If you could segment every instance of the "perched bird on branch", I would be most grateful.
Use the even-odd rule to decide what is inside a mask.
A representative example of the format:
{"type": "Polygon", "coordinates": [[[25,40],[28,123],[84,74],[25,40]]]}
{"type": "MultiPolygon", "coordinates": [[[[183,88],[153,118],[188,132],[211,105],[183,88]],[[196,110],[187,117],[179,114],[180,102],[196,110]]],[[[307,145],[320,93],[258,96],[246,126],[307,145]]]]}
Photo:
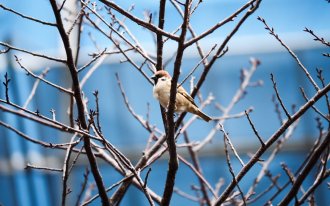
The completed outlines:
{"type": "MultiPolygon", "coordinates": [[[[153,95],[160,103],[166,110],[169,104],[171,85],[171,79],[172,79],[168,72],[164,70],[160,70],[155,73],[151,78],[154,82],[153,95]]],[[[200,110],[198,107],[195,103],[193,99],[185,90],[182,86],[178,86],[177,91],[175,105],[175,112],[180,113],[185,112],[189,112],[199,116],[200,117],[207,122],[213,119],[211,118],[202,112],[200,110]]]]}

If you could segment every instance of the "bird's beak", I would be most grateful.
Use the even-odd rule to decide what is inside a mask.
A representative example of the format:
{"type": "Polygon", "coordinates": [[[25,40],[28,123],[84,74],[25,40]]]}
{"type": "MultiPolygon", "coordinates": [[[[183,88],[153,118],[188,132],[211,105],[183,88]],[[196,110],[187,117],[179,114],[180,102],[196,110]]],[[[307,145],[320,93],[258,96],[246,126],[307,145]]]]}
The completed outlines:
{"type": "Polygon", "coordinates": [[[150,78],[153,80],[157,79],[156,78],[156,76],[154,75],[150,78]]]}

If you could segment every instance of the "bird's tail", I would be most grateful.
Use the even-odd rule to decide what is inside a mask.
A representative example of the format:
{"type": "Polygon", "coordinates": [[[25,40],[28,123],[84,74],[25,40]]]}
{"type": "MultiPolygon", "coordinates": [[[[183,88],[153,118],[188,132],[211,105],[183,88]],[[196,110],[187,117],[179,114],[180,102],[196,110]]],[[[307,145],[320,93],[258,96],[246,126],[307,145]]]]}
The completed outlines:
{"type": "Polygon", "coordinates": [[[207,122],[208,122],[213,119],[199,110],[198,110],[194,113],[197,115],[207,122]]]}

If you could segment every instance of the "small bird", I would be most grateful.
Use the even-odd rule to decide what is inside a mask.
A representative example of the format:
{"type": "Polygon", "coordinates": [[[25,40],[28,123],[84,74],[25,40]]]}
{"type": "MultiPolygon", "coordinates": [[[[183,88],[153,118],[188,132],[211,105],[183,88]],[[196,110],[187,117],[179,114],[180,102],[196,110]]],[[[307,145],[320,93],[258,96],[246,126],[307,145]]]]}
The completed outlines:
{"type": "MultiPolygon", "coordinates": [[[[162,107],[167,108],[169,104],[170,95],[171,83],[171,77],[168,72],[164,70],[160,70],[155,73],[151,78],[154,82],[153,95],[160,103],[162,107]]],[[[175,112],[180,113],[185,112],[189,112],[199,116],[200,117],[207,122],[208,122],[213,119],[211,118],[202,112],[200,110],[196,104],[195,103],[193,99],[185,90],[181,85],[177,89],[176,99],[175,106],[175,112]]]]}

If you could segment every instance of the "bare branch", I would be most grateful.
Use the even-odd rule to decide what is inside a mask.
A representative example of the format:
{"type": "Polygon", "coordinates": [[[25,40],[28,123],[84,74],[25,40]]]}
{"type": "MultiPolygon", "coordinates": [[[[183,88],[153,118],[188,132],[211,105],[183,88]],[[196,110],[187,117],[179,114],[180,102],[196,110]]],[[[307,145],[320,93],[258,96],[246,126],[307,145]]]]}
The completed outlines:
{"type": "MultiPolygon", "coordinates": [[[[224,110],[222,115],[223,117],[227,117],[228,116],[230,112],[237,103],[244,95],[251,79],[257,68],[260,62],[256,59],[252,59],[250,64],[252,64],[250,69],[246,74],[244,80],[241,84],[228,106],[224,110]]],[[[206,139],[202,140],[200,144],[194,148],[195,151],[199,151],[202,148],[208,143],[210,142],[216,133],[220,128],[220,125],[227,119],[223,118],[219,118],[219,120],[215,128],[213,128],[205,138],[206,139]]]]}
{"type": "Polygon", "coordinates": [[[20,12],[18,12],[5,6],[2,4],[0,4],[0,8],[1,8],[8,11],[13,13],[23,18],[39,23],[50,26],[55,26],[56,28],[56,24],[55,23],[45,22],[47,21],[42,21],[42,20],[31,17],[25,15],[20,12]]]}
{"type": "Polygon", "coordinates": [[[289,205],[290,202],[295,195],[296,195],[304,180],[311,170],[318,160],[320,155],[322,154],[329,145],[330,143],[330,133],[328,130],[328,133],[325,138],[323,142],[317,147],[306,165],[299,175],[298,176],[293,184],[292,188],[291,189],[284,198],[279,204],[279,206],[282,206],[289,205]]]}
{"type": "Polygon", "coordinates": [[[193,74],[200,65],[203,61],[204,63],[205,58],[206,60],[207,58],[211,53],[213,51],[214,51],[217,45],[215,44],[207,54],[200,60],[197,64],[190,72],[185,78],[179,85],[178,87],[179,87],[193,74]]]}
{"type": "Polygon", "coordinates": [[[34,169],[47,171],[56,172],[61,172],[64,170],[56,168],[45,167],[32,165],[33,164],[28,163],[25,168],[26,169],[34,169]]]}
{"type": "Polygon", "coordinates": [[[15,55],[14,54],[16,62],[19,64],[20,68],[21,68],[26,71],[28,75],[30,75],[35,78],[40,80],[49,85],[59,90],[60,91],[67,93],[70,95],[73,95],[73,92],[69,90],[55,84],[41,77],[36,75],[30,71],[30,70],[23,66],[21,62],[20,62],[21,60],[15,55]]]}
{"type": "Polygon", "coordinates": [[[283,102],[280,96],[278,91],[276,82],[275,82],[273,74],[271,72],[271,78],[273,85],[274,91],[275,89],[276,96],[280,104],[286,115],[288,119],[291,119],[291,117],[283,103],[283,102]]]}
{"type": "Polygon", "coordinates": [[[93,63],[98,59],[103,56],[106,52],[106,47],[102,52],[98,54],[91,60],[86,64],[80,68],[79,67],[78,72],[80,72],[89,66],[93,63]]]}
{"type": "Polygon", "coordinates": [[[66,63],[66,60],[52,57],[44,55],[45,54],[41,54],[33,52],[19,48],[13,46],[9,44],[4,42],[0,42],[0,46],[1,45],[10,49],[18,51],[29,54],[33,56],[35,56],[43,58],[54,61],[62,63],[66,63]]]}
{"type": "MultiPolygon", "coordinates": [[[[325,115],[318,109],[313,105],[312,107],[314,111],[322,117],[327,121],[330,122],[330,118],[325,115]]],[[[300,90],[303,96],[306,101],[307,102],[308,102],[308,98],[307,95],[302,87],[300,87],[300,90]]]]}
{"type": "Polygon", "coordinates": [[[184,48],[184,42],[186,37],[187,29],[189,22],[189,17],[191,0],[186,0],[185,7],[184,15],[181,34],[179,39],[177,51],[177,55],[174,64],[174,72],[173,77],[171,81],[171,85],[169,103],[167,114],[166,116],[167,120],[166,125],[165,124],[167,135],[166,133],[167,139],[168,149],[170,158],[169,161],[169,167],[166,179],[165,187],[161,204],[162,206],[166,206],[170,204],[170,202],[172,195],[175,182],[176,173],[178,168],[178,164],[176,147],[175,142],[175,126],[173,117],[175,106],[175,102],[177,90],[177,84],[180,73],[180,70],[183,56],[184,48]]]}
{"type": "Polygon", "coordinates": [[[230,160],[230,156],[227,148],[227,144],[229,144],[229,143],[228,139],[229,141],[228,134],[224,130],[222,125],[221,124],[222,131],[224,135],[223,134],[224,141],[224,145],[226,157],[227,163],[229,170],[230,174],[232,175],[233,181],[238,189],[240,194],[242,198],[242,200],[245,206],[246,206],[245,198],[243,193],[235,176],[235,174],[232,168],[230,160]]]}
{"type": "Polygon", "coordinates": [[[67,149],[63,166],[62,171],[63,171],[62,176],[62,182],[63,180],[62,187],[62,206],[65,206],[66,204],[66,195],[68,194],[67,183],[69,176],[69,163],[72,152],[73,147],[77,144],[71,144],[73,143],[75,138],[76,138],[76,135],[73,135],[70,142],[71,143],[69,147],[67,149]]]}
{"type": "Polygon", "coordinates": [[[305,67],[301,62],[294,52],[285,44],[275,32],[273,28],[270,28],[266,22],[263,18],[259,16],[257,19],[262,22],[265,26],[265,29],[269,31],[270,34],[276,38],[280,43],[290,54],[296,61],[307,77],[314,87],[316,91],[319,91],[320,89],[311,76],[308,71],[305,67]]]}
{"type": "Polygon", "coordinates": [[[81,201],[83,193],[85,190],[87,185],[89,172],[88,168],[86,168],[85,172],[83,176],[84,176],[84,180],[82,184],[80,192],[79,191],[75,206],[79,206],[79,204],[81,201]]]}
{"type": "MultiPolygon", "coordinates": [[[[246,173],[250,170],[255,163],[257,163],[262,154],[284,133],[288,127],[289,127],[309,109],[313,105],[322,97],[328,92],[330,91],[330,84],[328,84],[328,85],[319,91],[306,103],[287,121],[273,134],[265,144],[265,146],[258,149],[258,150],[250,160],[241,171],[237,174],[236,178],[238,182],[243,178],[246,173]]],[[[234,189],[235,185],[234,183],[231,183],[225,190],[217,201],[215,205],[221,205],[227,198],[233,189],[234,189]]]]}
{"type": "Polygon", "coordinates": [[[314,40],[317,41],[318,41],[327,46],[330,47],[330,42],[327,41],[322,37],[317,36],[314,32],[306,27],[305,28],[303,31],[310,33],[313,37],[314,35],[314,40]]]}
{"type": "Polygon", "coordinates": [[[262,146],[266,145],[265,144],[261,137],[260,136],[254,125],[251,120],[249,116],[249,114],[245,109],[245,113],[249,122],[249,123],[251,126],[254,132],[262,146]]]}
{"type": "Polygon", "coordinates": [[[225,139],[226,137],[226,141],[225,144],[228,144],[233,152],[235,156],[239,161],[243,168],[245,165],[244,163],[238,154],[231,141],[229,137],[227,132],[224,130],[224,126],[220,123],[219,122],[220,126],[220,130],[223,132],[225,139]]]}
{"type": "Polygon", "coordinates": [[[68,143],[56,144],[46,142],[31,138],[31,137],[27,135],[15,128],[8,124],[1,121],[0,120],[0,125],[12,131],[23,138],[28,141],[42,146],[48,148],[53,148],[66,149],[66,147],[72,145],[70,144],[75,144],[80,142],[78,141],[72,143],[68,143]]]}
{"type": "MultiPolygon", "coordinates": [[[[77,110],[79,122],[82,128],[83,129],[87,129],[87,126],[85,118],[84,109],[84,104],[82,98],[81,88],[79,82],[78,73],[76,69],[75,63],[68,35],[67,35],[63,25],[62,18],[57,6],[56,0],[50,0],[52,8],[57,24],[57,28],[62,40],[65,50],[67,58],[66,64],[69,70],[71,75],[73,88],[75,99],[77,103],[77,110]]],[[[107,195],[105,189],[102,177],[99,171],[97,163],[91,147],[90,139],[88,136],[84,136],[84,146],[90,164],[91,170],[93,175],[100,194],[103,206],[110,206],[107,195]]]]}
{"type": "Polygon", "coordinates": [[[115,3],[111,1],[105,0],[100,0],[100,2],[110,7],[131,20],[141,26],[148,29],[153,32],[161,34],[164,36],[168,37],[176,41],[179,41],[179,37],[171,34],[155,26],[150,23],[144,21],[134,16],[120,7],[115,3]]]}
{"type": "MultiPolygon", "coordinates": [[[[25,102],[23,106],[24,109],[26,109],[29,104],[34,96],[38,86],[41,80],[38,78],[35,82],[33,86],[29,96],[25,102]]],[[[38,77],[42,78],[43,79],[45,77],[49,70],[49,68],[46,68],[38,77]]]]}
{"type": "Polygon", "coordinates": [[[3,84],[5,87],[5,92],[6,102],[9,103],[10,103],[9,94],[9,84],[11,80],[8,76],[8,75],[7,71],[4,76],[5,78],[5,82],[4,80],[3,84]]]}
{"type": "Polygon", "coordinates": [[[204,32],[198,36],[191,39],[187,42],[185,43],[185,47],[187,47],[193,44],[203,38],[212,33],[219,28],[227,23],[232,21],[242,12],[247,8],[250,6],[251,6],[258,0],[251,0],[248,2],[240,8],[235,12],[228,17],[222,21],[218,23],[211,28],[204,32]]]}

